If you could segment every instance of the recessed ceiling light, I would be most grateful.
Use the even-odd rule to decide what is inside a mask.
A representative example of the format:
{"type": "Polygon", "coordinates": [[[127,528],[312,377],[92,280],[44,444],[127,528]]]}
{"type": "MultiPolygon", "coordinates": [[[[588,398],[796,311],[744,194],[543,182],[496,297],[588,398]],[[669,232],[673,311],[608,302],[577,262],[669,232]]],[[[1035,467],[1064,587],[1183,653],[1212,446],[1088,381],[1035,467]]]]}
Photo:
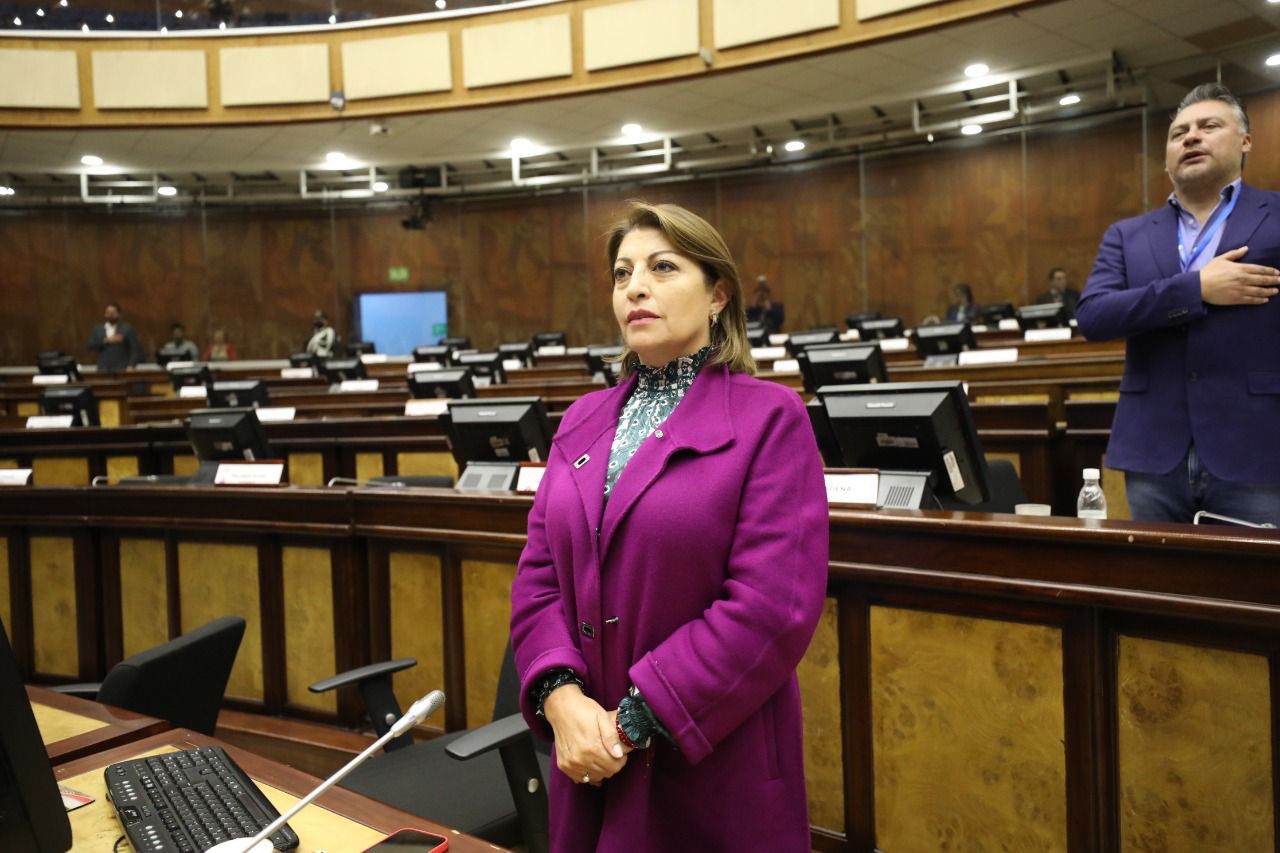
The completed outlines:
{"type": "Polygon", "coordinates": [[[94,167],[95,166],[101,166],[104,162],[102,158],[99,156],[91,154],[86,154],[81,157],[80,160],[83,165],[94,167]]]}
{"type": "Polygon", "coordinates": [[[161,33],[167,33],[168,31],[167,26],[162,26],[160,30],[161,33]]]}
{"type": "Polygon", "coordinates": [[[435,0],[435,7],[439,10],[443,10],[447,8],[447,0],[435,0]]]}
{"type": "Polygon", "coordinates": [[[88,24],[86,22],[84,25],[83,23],[81,28],[82,32],[89,32],[90,29],[88,24]]]}
{"type": "Polygon", "coordinates": [[[961,133],[967,136],[971,136],[979,134],[983,131],[983,126],[979,124],[967,124],[961,127],[961,133]]]}
{"type": "Polygon", "coordinates": [[[157,192],[160,196],[169,197],[176,196],[178,191],[176,187],[166,185],[158,187],[157,192]]]}
{"type": "Polygon", "coordinates": [[[344,152],[336,151],[331,151],[327,153],[325,158],[327,162],[332,164],[345,162],[348,158],[344,152]]]}
{"type": "Polygon", "coordinates": [[[183,12],[180,8],[179,10],[176,10],[174,14],[175,18],[180,19],[183,17],[183,12]]]}
{"type": "Polygon", "coordinates": [[[105,21],[108,23],[114,23],[115,20],[113,14],[107,13],[105,16],[105,21]]]}
{"type": "Polygon", "coordinates": [[[43,17],[45,16],[45,12],[42,8],[38,8],[36,11],[36,15],[39,17],[43,17]]]}
{"type": "Polygon", "coordinates": [[[1059,103],[1062,106],[1070,106],[1078,104],[1081,102],[1081,98],[1078,94],[1072,93],[1068,93],[1060,98],[1059,103]]]}
{"type": "Polygon", "coordinates": [[[59,0],[59,6],[62,7],[67,7],[68,5],[68,0],[59,0]]]}
{"type": "Polygon", "coordinates": [[[928,133],[925,140],[929,143],[933,143],[935,138],[933,133],[928,133]]]}
{"type": "Polygon", "coordinates": [[[795,153],[804,150],[807,144],[802,140],[797,139],[795,140],[791,140],[785,143],[784,148],[787,152],[795,153]]]}
{"type": "Polygon", "coordinates": [[[621,127],[621,131],[624,136],[638,136],[643,133],[643,129],[640,124],[632,122],[625,124],[621,127]]]}
{"type": "Polygon", "coordinates": [[[219,30],[225,30],[227,27],[225,20],[221,22],[219,22],[219,30]]]}
{"type": "Polygon", "coordinates": [[[328,19],[328,21],[331,25],[336,23],[337,19],[336,14],[331,14],[328,19]]]}
{"type": "Polygon", "coordinates": [[[20,27],[22,24],[21,18],[16,16],[13,19],[13,24],[20,27]]]}
{"type": "Polygon", "coordinates": [[[523,137],[516,137],[511,140],[510,145],[510,150],[513,155],[518,157],[529,156],[539,153],[540,149],[528,139],[523,137]]]}
{"type": "Polygon", "coordinates": [[[388,183],[384,181],[378,181],[373,184],[373,190],[376,192],[383,192],[387,191],[388,187],[388,183]]]}
{"type": "Polygon", "coordinates": [[[0,186],[0,196],[11,196],[15,194],[15,190],[11,187],[7,186],[0,186]]]}
{"type": "Polygon", "coordinates": [[[1270,67],[1280,65],[1280,54],[1272,54],[1265,59],[1265,64],[1270,67]]]}
{"type": "Polygon", "coordinates": [[[989,73],[989,66],[984,63],[975,63],[969,65],[964,69],[964,73],[967,77],[974,78],[983,77],[989,73]]]}

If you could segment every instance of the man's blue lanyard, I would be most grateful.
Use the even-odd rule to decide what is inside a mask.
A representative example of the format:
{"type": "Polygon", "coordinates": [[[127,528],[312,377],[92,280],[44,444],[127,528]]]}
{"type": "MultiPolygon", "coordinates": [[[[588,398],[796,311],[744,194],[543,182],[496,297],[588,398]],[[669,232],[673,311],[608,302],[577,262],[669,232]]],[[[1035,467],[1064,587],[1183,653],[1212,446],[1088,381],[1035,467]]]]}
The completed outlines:
{"type": "Polygon", "coordinates": [[[1183,272],[1187,271],[1212,242],[1215,236],[1224,226],[1238,200],[1239,192],[1236,190],[1231,193],[1230,199],[1217,207],[1204,227],[1199,233],[1189,254],[1186,247],[1186,236],[1183,218],[1179,215],[1178,220],[1179,240],[1178,249],[1183,272]]]}

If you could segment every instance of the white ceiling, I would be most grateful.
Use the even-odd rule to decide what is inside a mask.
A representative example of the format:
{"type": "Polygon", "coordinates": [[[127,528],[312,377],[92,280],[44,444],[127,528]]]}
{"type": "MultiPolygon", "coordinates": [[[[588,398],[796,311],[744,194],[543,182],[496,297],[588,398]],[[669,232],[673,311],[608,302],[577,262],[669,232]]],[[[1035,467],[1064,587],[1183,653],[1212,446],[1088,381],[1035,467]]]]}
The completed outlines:
{"type": "Polygon", "coordinates": [[[1145,84],[1154,104],[1176,103],[1190,75],[1212,80],[1218,62],[1245,70],[1236,77],[1252,90],[1280,84],[1280,70],[1263,66],[1265,56],[1280,49],[1280,5],[1261,0],[1063,0],[934,32],[733,73],[711,74],[690,81],[497,107],[394,117],[379,122],[391,129],[387,135],[371,135],[366,119],[209,129],[47,130],[0,130],[0,176],[78,174],[81,154],[94,153],[122,172],[170,175],[273,172],[286,173],[322,165],[327,151],[340,150],[356,161],[385,168],[503,158],[511,138],[522,135],[551,150],[576,150],[617,144],[621,124],[639,121],[649,133],[677,138],[709,132],[743,138],[752,124],[769,136],[788,133],[789,123],[835,113],[845,120],[873,120],[872,103],[893,115],[909,114],[911,101],[960,80],[963,66],[983,60],[994,75],[1070,62],[1110,51],[1145,84]]]}

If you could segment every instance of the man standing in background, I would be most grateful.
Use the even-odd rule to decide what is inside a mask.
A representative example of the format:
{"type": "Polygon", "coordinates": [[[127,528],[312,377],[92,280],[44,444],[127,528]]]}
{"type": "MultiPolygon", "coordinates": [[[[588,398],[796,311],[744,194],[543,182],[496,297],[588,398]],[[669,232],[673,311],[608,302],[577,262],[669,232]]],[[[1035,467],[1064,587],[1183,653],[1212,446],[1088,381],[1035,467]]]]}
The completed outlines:
{"type": "Polygon", "coordinates": [[[97,367],[98,371],[117,372],[134,368],[141,359],[141,348],[135,331],[132,325],[122,320],[119,304],[107,303],[104,315],[104,323],[94,327],[87,345],[88,349],[97,353],[97,367]]]}

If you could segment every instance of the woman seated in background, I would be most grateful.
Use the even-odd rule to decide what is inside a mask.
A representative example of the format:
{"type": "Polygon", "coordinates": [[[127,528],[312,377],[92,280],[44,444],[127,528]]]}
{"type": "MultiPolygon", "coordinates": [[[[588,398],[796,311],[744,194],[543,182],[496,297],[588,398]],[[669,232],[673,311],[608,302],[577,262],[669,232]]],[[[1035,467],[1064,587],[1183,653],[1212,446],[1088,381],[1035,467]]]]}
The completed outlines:
{"type": "Polygon", "coordinates": [[[946,322],[974,322],[978,315],[978,307],[975,302],[970,284],[965,283],[957,283],[951,289],[951,296],[954,302],[946,309],[946,322]]]}
{"type": "Polygon", "coordinates": [[[237,356],[234,344],[227,342],[225,332],[221,327],[213,331],[211,341],[205,352],[204,360],[207,362],[235,360],[237,356]]]}
{"type": "Polygon", "coordinates": [[[810,841],[803,762],[801,707],[796,672],[822,610],[828,567],[828,515],[820,455],[801,399],[792,389],[754,378],[740,280],[723,238],[703,219],[677,206],[635,203],[607,235],[613,310],[625,344],[620,385],[581,397],[564,415],[528,520],[528,539],[512,589],[512,635],[525,715],[535,732],[554,737],[557,770],[550,783],[551,839],[555,851],[728,850],[809,851],[810,841]]]}

